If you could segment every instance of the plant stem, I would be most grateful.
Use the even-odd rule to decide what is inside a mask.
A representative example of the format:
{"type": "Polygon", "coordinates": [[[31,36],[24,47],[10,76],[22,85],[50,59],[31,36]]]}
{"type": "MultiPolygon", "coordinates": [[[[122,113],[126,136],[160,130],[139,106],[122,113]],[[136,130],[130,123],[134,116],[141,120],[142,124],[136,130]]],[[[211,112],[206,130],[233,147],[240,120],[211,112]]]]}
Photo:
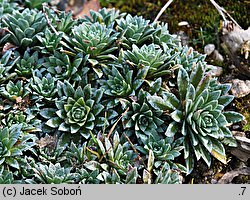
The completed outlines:
{"type": "Polygon", "coordinates": [[[228,21],[226,19],[226,15],[225,17],[224,12],[233,22],[235,24],[241,29],[242,29],[240,25],[235,21],[227,11],[216,3],[215,0],[210,0],[210,1],[214,6],[222,17],[224,22],[228,21]]]}
{"type": "Polygon", "coordinates": [[[160,11],[156,17],[154,21],[155,24],[161,16],[168,7],[173,1],[174,0],[169,0],[160,11]]]}
{"type": "Polygon", "coordinates": [[[129,106],[125,111],[125,113],[124,111],[121,115],[111,128],[107,136],[108,140],[111,135],[113,131],[118,123],[122,118],[129,110],[129,106]]]}

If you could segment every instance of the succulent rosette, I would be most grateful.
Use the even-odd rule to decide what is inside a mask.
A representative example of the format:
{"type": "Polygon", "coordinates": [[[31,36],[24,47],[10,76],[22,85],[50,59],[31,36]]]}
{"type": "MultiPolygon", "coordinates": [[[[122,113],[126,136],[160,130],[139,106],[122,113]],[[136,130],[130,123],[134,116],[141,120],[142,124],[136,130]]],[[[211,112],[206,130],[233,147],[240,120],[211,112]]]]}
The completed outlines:
{"type": "Polygon", "coordinates": [[[113,45],[117,37],[118,33],[114,33],[112,28],[107,28],[104,24],[84,22],[80,25],[74,27],[72,31],[73,33],[74,38],[72,40],[72,45],[74,45],[74,49],[78,52],[81,52],[90,56],[91,59],[96,59],[95,61],[93,60],[92,62],[97,62],[98,59],[105,59],[109,58],[109,55],[113,58],[110,54],[112,52],[118,48],[113,45]]]}
{"type": "Polygon", "coordinates": [[[163,98],[157,97],[150,97],[149,101],[153,107],[162,109],[167,111],[173,120],[173,122],[169,124],[165,134],[170,137],[171,137],[180,132],[184,138],[184,157],[186,161],[188,172],[191,172],[194,166],[194,155],[198,161],[201,157],[210,167],[211,161],[210,153],[221,162],[226,163],[226,158],[224,145],[235,146],[236,142],[231,132],[227,126],[229,123],[241,121],[244,117],[240,114],[232,111],[224,111],[224,107],[228,105],[233,100],[233,96],[227,94],[230,88],[230,84],[220,84],[215,80],[205,74],[205,67],[199,62],[189,75],[185,69],[181,67],[178,72],[177,83],[180,95],[178,99],[173,93],[163,92],[163,98]]]}
{"type": "Polygon", "coordinates": [[[0,41],[2,42],[6,41],[23,48],[26,48],[37,44],[38,42],[37,36],[40,36],[44,34],[44,30],[47,24],[46,21],[44,14],[40,11],[39,13],[37,10],[24,9],[22,12],[15,10],[10,14],[6,14],[5,18],[2,21],[3,25],[9,29],[8,34],[5,35],[0,41]]]}
{"type": "Polygon", "coordinates": [[[40,113],[43,117],[49,119],[46,123],[47,126],[54,128],[58,128],[59,131],[68,132],[73,134],[79,132],[85,137],[89,137],[88,131],[93,129],[97,126],[102,126],[104,122],[104,118],[99,116],[104,107],[100,103],[103,93],[101,89],[93,91],[90,85],[86,85],[83,89],[80,86],[75,90],[70,83],[66,81],[62,82],[58,81],[58,87],[57,85],[58,94],[62,99],[55,101],[56,109],[51,108],[47,108],[43,109],[40,113]]]}
{"type": "Polygon", "coordinates": [[[42,77],[42,75],[39,76],[38,74],[34,75],[32,81],[31,79],[31,83],[30,87],[32,88],[33,92],[34,99],[43,99],[50,100],[54,98],[52,97],[55,97],[57,91],[56,87],[56,83],[55,78],[52,77],[51,74],[47,73],[45,77],[42,77]]]}
{"type": "Polygon", "coordinates": [[[33,147],[35,146],[35,141],[37,138],[35,135],[31,134],[27,134],[21,131],[21,127],[23,127],[18,124],[16,124],[9,127],[0,128],[0,169],[3,167],[9,169],[10,166],[16,170],[19,170],[22,162],[23,162],[24,158],[23,153],[24,155],[24,152],[29,150],[34,151],[33,147]]]}
{"type": "Polygon", "coordinates": [[[107,77],[107,79],[101,80],[99,82],[101,86],[101,87],[104,91],[104,94],[115,97],[127,97],[130,95],[132,95],[133,89],[133,84],[132,86],[133,78],[132,80],[133,71],[131,70],[124,70],[124,73],[120,73],[118,69],[125,68],[125,66],[120,66],[119,68],[113,65],[111,69],[107,69],[105,70],[105,74],[107,77]]]}
{"type": "Polygon", "coordinates": [[[138,140],[143,142],[151,135],[156,138],[160,137],[159,136],[159,133],[163,132],[164,120],[160,118],[163,116],[163,112],[164,111],[155,109],[147,102],[146,97],[148,93],[142,90],[140,90],[136,100],[131,103],[131,111],[129,111],[125,114],[124,118],[124,122],[123,124],[125,129],[131,130],[135,131],[136,136],[140,139],[138,140]]]}

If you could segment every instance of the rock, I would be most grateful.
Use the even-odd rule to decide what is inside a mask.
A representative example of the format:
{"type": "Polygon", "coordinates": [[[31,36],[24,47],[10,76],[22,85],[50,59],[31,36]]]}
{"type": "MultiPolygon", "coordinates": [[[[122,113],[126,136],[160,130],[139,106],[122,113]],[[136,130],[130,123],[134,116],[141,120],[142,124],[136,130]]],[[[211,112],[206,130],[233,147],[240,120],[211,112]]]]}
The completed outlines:
{"type": "Polygon", "coordinates": [[[231,52],[234,53],[235,53],[240,50],[245,42],[250,40],[250,27],[246,30],[234,25],[232,22],[228,22],[228,23],[223,25],[222,32],[222,39],[223,41],[231,52]]]}
{"type": "Polygon", "coordinates": [[[181,21],[183,22],[179,22],[178,25],[179,26],[189,26],[189,23],[186,21],[181,21]]]}
{"type": "Polygon", "coordinates": [[[235,66],[238,70],[240,74],[249,79],[250,77],[250,68],[248,62],[249,62],[250,42],[250,27],[246,30],[243,29],[235,25],[234,23],[227,21],[228,22],[224,22],[222,29],[222,36],[221,38],[223,42],[221,45],[224,50],[228,55],[230,59],[235,66]]]}
{"type": "Polygon", "coordinates": [[[215,179],[211,179],[211,184],[217,184],[219,182],[215,179]]]}
{"type": "Polygon", "coordinates": [[[179,31],[178,30],[177,35],[180,40],[182,45],[184,46],[188,46],[189,41],[189,37],[188,36],[185,32],[181,30],[182,31],[179,31]]]}
{"type": "Polygon", "coordinates": [[[238,144],[237,148],[233,148],[231,151],[231,155],[232,154],[242,161],[245,162],[247,162],[250,157],[250,139],[246,138],[244,133],[238,132],[233,132],[233,134],[236,139],[238,144]]]}
{"type": "Polygon", "coordinates": [[[224,60],[223,56],[217,51],[219,50],[214,50],[212,56],[213,60],[218,61],[216,62],[222,63],[224,60]]]}
{"type": "Polygon", "coordinates": [[[213,53],[215,49],[215,45],[213,44],[209,44],[205,46],[204,49],[204,53],[208,55],[208,56],[212,54],[213,53]]]}
{"type": "Polygon", "coordinates": [[[221,67],[216,66],[212,65],[207,65],[208,69],[208,74],[214,77],[220,76],[223,72],[223,68],[221,67]]]}
{"type": "Polygon", "coordinates": [[[237,130],[240,129],[240,125],[233,125],[232,128],[233,130],[237,130]]]}
{"type": "Polygon", "coordinates": [[[250,94],[250,80],[242,81],[244,80],[234,79],[232,81],[232,85],[231,90],[232,94],[237,98],[240,98],[245,96],[249,94],[250,94]]]}
{"type": "Polygon", "coordinates": [[[213,44],[209,44],[205,46],[204,49],[205,54],[208,54],[206,55],[211,56],[211,58],[215,61],[220,62],[218,63],[222,63],[224,60],[223,56],[218,52],[219,51],[215,49],[215,45],[213,44]]]}
{"type": "Polygon", "coordinates": [[[249,139],[245,137],[235,136],[236,140],[240,143],[241,147],[243,148],[250,153],[250,139],[249,139]]]}
{"type": "Polygon", "coordinates": [[[245,167],[243,168],[239,168],[235,170],[225,173],[222,177],[218,182],[220,184],[227,184],[232,182],[234,178],[240,175],[246,175],[246,176],[250,175],[250,167],[245,167]]]}
{"type": "Polygon", "coordinates": [[[236,68],[235,65],[229,65],[229,69],[233,70],[234,69],[236,68]]]}

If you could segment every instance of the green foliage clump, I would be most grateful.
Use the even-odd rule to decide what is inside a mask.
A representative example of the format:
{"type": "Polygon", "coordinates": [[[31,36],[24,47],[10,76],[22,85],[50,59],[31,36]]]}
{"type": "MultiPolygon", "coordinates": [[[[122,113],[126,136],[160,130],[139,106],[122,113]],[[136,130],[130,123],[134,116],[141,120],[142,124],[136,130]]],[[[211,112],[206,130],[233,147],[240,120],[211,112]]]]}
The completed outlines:
{"type": "Polygon", "coordinates": [[[41,11],[31,9],[15,10],[1,18],[1,27],[6,29],[0,42],[0,47],[3,51],[0,60],[0,183],[78,183],[133,184],[137,183],[158,184],[182,183],[182,178],[196,167],[196,160],[203,159],[209,167],[211,163],[211,155],[226,163],[225,146],[235,146],[234,139],[228,127],[229,123],[234,123],[242,120],[242,115],[225,109],[234,97],[227,94],[230,87],[228,84],[221,84],[214,78],[210,77],[203,55],[179,45],[179,41],[169,33],[166,25],[155,24],[141,17],[123,14],[113,10],[102,9],[98,12],[91,12],[91,17],[73,20],[72,14],[63,12],[58,13],[47,7],[41,11]],[[3,48],[10,45],[11,49],[3,48]]]}
{"type": "Polygon", "coordinates": [[[32,46],[35,46],[38,41],[37,36],[39,36],[43,35],[44,30],[47,23],[44,15],[41,11],[39,12],[35,10],[26,9],[22,11],[15,10],[10,14],[6,14],[6,15],[2,20],[1,18],[2,23],[2,27],[6,27],[8,29],[8,33],[0,40],[3,41],[7,41],[17,46],[24,48],[32,46]]]}
{"type": "MultiPolygon", "coordinates": [[[[180,30],[184,30],[180,26],[179,28],[178,23],[182,21],[186,21],[189,23],[190,27],[186,33],[190,39],[190,45],[200,48],[207,44],[212,43],[216,44],[219,42],[216,38],[220,27],[220,21],[222,19],[219,13],[210,1],[198,0],[191,0],[187,1],[179,0],[174,0],[170,5],[165,12],[164,12],[159,20],[168,23],[170,30],[174,33],[180,30]]],[[[101,6],[106,7],[115,8],[127,13],[134,15],[140,15],[147,19],[154,20],[160,11],[167,1],[161,0],[129,0],[131,1],[123,0],[99,0],[101,6]]],[[[222,7],[237,21],[239,25],[246,29],[250,26],[249,14],[250,4],[246,1],[238,1],[230,0],[226,1],[222,0],[215,1],[222,7]]]]}

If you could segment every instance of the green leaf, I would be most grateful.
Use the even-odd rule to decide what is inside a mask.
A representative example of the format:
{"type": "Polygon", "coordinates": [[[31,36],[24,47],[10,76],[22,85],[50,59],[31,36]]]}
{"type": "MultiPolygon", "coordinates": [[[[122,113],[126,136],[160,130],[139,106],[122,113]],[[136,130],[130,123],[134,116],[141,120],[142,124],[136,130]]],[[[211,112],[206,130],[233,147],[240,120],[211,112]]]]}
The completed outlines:
{"type": "Polygon", "coordinates": [[[193,156],[190,156],[185,159],[185,160],[187,172],[187,175],[191,173],[193,171],[194,167],[194,161],[193,156]]]}
{"type": "Polygon", "coordinates": [[[222,141],[222,143],[230,147],[237,147],[238,146],[237,143],[236,139],[232,137],[225,137],[222,141]]]}
{"type": "Polygon", "coordinates": [[[221,127],[227,125],[228,123],[226,119],[226,118],[222,112],[217,118],[216,121],[217,119],[218,125],[219,126],[221,127]]]}
{"type": "Polygon", "coordinates": [[[227,164],[227,160],[226,153],[224,147],[222,143],[218,141],[213,139],[212,141],[213,145],[213,149],[211,153],[212,155],[220,161],[225,164],[227,164]]]}
{"type": "Polygon", "coordinates": [[[182,67],[180,67],[179,70],[177,79],[177,83],[179,91],[181,101],[184,101],[186,97],[186,95],[189,85],[189,76],[186,70],[182,67]]]}
{"type": "Polygon", "coordinates": [[[103,75],[103,73],[101,69],[99,68],[93,67],[94,72],[98,75],[98,76],[100,79],[103,75]]]}
{"type": "Polygon", "coordinates": [[[197,87],[196,90],[196,98],[198,98],[201,93],[205,90],[208,89],[210,82],[210,77],[209,76],[205,76],[197,87]]]}
{"type": "Polygon", "coordinates": [[[17,148],[13,148],[12,150],[11,148],[11,156],[19,156],[23,154],[21,150],[17,148]]]}
{"type": "Polygon", "coordinates": [[[182,112],[179,110],[175,110],[175,111],[170,114],[170,115],[174,121],[179,122],[181,122],[183,115],[182,117],[182,112]]]}
{"type": "Polygon", "coordinates": [[[65,80],[63,85],[63,89],[64,93],[67,97],[73,97],[75,92],[74,88],[73,87],[69,82],[65,80]]]}
{"type": "Polygon", "coordinates": [[[143,66],[143,67],[139,69],[137,74],[136,79],[145,79],[148,73],[150,67],[148,66],[143,66]]]}
{"type": "Polygon", "coordinates": [[[125,182],[127,184],[135,184],[137,179],[138,174],[137,169],[135,166],[134,168],[130,169],[127,174],[125,182]]]}
{"type": "Polygon", "coordinates": [[[25,28],[24,34],[28,37],[32,37],[35,33],[35,29],[30,27],[26,29],[25,28]]]}
{"type": "Polygon", "coordinates": [[[179,124],[175,122],[171,122],[173,123],[170,123],[165,133],[166,136],[168,137],[172,137],[176,134],[179,129],[179,124]]]}
{"type": "Polygon", "coordinates": [[[46,119],[51,119],[49,118],[55,117],[55,115],[56,109],[50,108],[46,108],[42,109],[39,113],[40,115],[46,119]]]}
{"type": "Polygon", "coordinates": [[[115,151],[120,143],[120,140],[118,132],[115,132],[113,138],[113,147],[115,151]]]}
{"type": "Polygon", "coordinates": [[[60,123],[61,125],[61,119],[59,117],[55,117],[51,119],[46,122],[46,126],[47,125],[50,127],[55,128],[59,127],[60,123]]]}
{"type": "Polygon", "coordinates": [[[201,149],[201,156],[208,166],[210,167],[211,163],[211,157],[209,153],[206,149],[202,148],[201,149]]]}
{"type": "Polygon", "coordinates": [[[7,164],[14,168],[19,169],[20,169],[19,162],[18,164],[17,160],[11,157],[10,157],[5,160],[6,164],[7,164]]]}
{"type": "Polygon", "coordinates": [[[102,142],[98,139],[98,141],[97,139],[98,145],[100,149],[102,154],[105,155],[106,151],[104,146],[102,142]]]}
{"type": "Polygon", "coordinates": [[[4,163],[5,159],[5,157],[1,157],[3,158],[0,158],[0,166],[4,163]]]}
{"type": "Polygon", "coordinates": [[[152,150],[150,148],[149,153],[147,167],[147,169],[150,173],[152,171],[154,163],[154,158],[155,160],[154,155],[154,154],[152,150]]]}
{"type": "Polygon", "coordinates": [[[196,95],[194,86],[191,84],[190,84],[188,89],[187,92],[186,96],[186,100],[190,100],[193,101],[194,100],[196,95]]]}
{"type": "Polygon", "coordinates": [[[227,112],[223,112],[224,117],[225,116],[228,123],[234,123],[242,121],[244,118],[244,116],[239,113],[232,111],[225,111],[227,112]]]}
{"type": "Polygon", "coordinates": [[[70,127],[70,132],[73,134],[77,133],[80,129],[82,127],[77,124],[71,124],[70,127]]]}
{"type": "Polygon", "coordinates": [[[29,38],[23,38],[21,41],[21,45],[24,46],[30,46],[28,45],[32,44],[33,40],[29,38]]]}
{"type": "Polygon", "coordinates": [[[154,94],[160,90],[162,83],[162,78],[159,78],[157,79],[151,83],[150,84],[150,90],[151,94],[154,94]]]}
{"type": "Polygon", "coordinates": [[[65,123],[64,123],[60,124],[60,125],[58,129],[60,131],[61,131],[65,132],[70,131],[70,126],[65,123]]]}
{"type": "Polygon", "coordinates": [[[156,109],[163,110],[163,111],[166,110],[171,109],[168,107],[170,106],[166,104],[168,103],[161,98],[162,97],[156,96],[151,96],[147,97],[149,103],[152,107],[156,109]]]}
{"type": "Polygon", "coordinates": [[[197,162],[201,157],[201,153],[202,155],[201,150],[201,146],[199,145],[195,145],[197,146],[193,146],[194,151],[196,158],[197,162]]]}
{"type": "Polygon", "coordinates": [[[220,141],[213,139],[211,139],[213,147],[213,151],[215,151],[220,154],[225,156],[225,150],[223,145],[220,141]]]}
{"type": "Polygon", "coordinates": [[[219,104],[224,106],[224,107],[228,105],[234,98],[234,96],[232,95],[223,95],[225,96],[221,96],[218,100],[218,102],[219,104]]]}
{"type": "Polygon", "coordinates": [[[191,74],[190,78],[190,82],[194,87],[195,88],[196,88],[203,78],[204,76],[205,71],[201,63],[198,63],[195,67],[191,74]]]}
{"type": "Polygon", "coordinates": [[[105,138],[105,145],[107,153],[109,157],[109,160],[114,161],[114,153],[112,145],[108,138],[105,138]]]}

